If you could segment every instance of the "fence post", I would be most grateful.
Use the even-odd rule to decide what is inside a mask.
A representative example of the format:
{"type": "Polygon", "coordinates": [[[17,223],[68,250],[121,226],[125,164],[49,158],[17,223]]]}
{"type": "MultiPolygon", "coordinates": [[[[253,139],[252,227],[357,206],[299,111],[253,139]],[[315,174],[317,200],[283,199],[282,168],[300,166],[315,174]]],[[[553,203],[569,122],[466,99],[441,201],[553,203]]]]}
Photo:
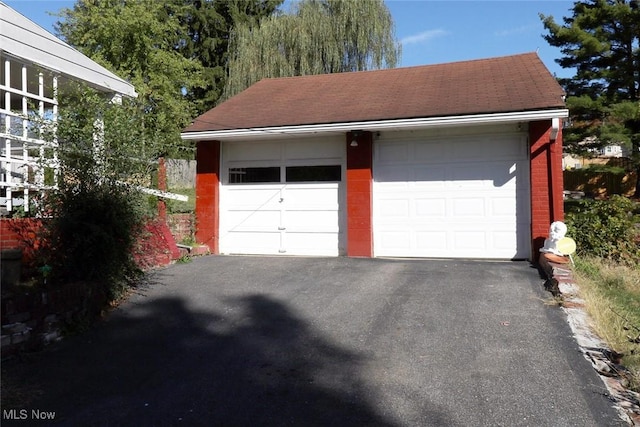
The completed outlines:
{"type": "MultiPolygon", "coordinates": [[[[167,185],[166,166],[164,157],[160,157],[158,160],[158,189],[162,191],[167,191],[167,185]]],[[[159,219],[165,223],[167,222],[167,209],[165,200],[159,197],[158,202],[158,215],[159,219]]]]}

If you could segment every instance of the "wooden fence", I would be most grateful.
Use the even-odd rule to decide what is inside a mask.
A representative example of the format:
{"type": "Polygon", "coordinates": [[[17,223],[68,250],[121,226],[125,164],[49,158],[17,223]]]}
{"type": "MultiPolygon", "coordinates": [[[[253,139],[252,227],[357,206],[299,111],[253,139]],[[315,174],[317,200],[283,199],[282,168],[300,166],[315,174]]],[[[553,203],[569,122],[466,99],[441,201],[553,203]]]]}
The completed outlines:
{"type": "Polygon", "coordinates": [[[196,170],[196,160],[167,159],[166,162],[167,182],[169,189],[188,188],[195,188],[196,170]]]}
{"type": "Polygon", "coordinates": [[[564,190],[584,192],[587,197],[600,198],[605,198],[615,194],[627,196],[633,195],[637,179],[636,172],[617,173],[609,172],[597,172],[586,169],[579,169],[575,170],[565,170],[563,175],[564,179],[564,190]]]}

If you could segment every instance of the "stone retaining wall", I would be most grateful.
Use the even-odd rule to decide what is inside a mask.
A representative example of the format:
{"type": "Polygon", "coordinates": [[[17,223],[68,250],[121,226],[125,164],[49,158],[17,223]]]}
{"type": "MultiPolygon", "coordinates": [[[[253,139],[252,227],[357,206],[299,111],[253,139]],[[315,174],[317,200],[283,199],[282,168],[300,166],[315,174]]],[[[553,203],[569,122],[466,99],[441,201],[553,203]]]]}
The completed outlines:
{"type": "Polygon", "coordinates": [[[87,286],[81,283],[72,283],[52,289],[43,290],[34,288],[31,292],[27,291],[3,293],[0,305],[2,326],[1,331],[1,352],[2,358],[27,350],[34,350],[57,340],[61,337],[63,328],[67,325],[94,318],[100,314],[100,307],[104,307],[108,301],[105,293],[96,289],[91,292],[87,292],[87,286]]]}
{"type": "MultiPolygon", "coordinates": [[[[2,294],[0,301],[1,324],[1,354],[3,358],[21,351],[39,347],[59,338],[65,325],[70,325],[97,316],[107,303],[107,296],[101,291],[81,283],[67,284],[51,289],[26,283],[30,277],[21,277],[18,283],[8,283],[3,281],[2,294]]],[[[34,252],[41,243],[36,239],[41,221],[30,219],[0,219],[0,250],[4,255],[0,268],[3,277],[13,277],[13,261],[20,263],[28,263],[32,258],[34,252]],[[23,256],[14,256],[15,260],[8,259],[18,249],[23,256]]],[[[166,223],[158,219],[147,223],[136,247],[134,258],[141,269],[146,270],[167,265],[181,256],[173,236],[166,223]]]]}

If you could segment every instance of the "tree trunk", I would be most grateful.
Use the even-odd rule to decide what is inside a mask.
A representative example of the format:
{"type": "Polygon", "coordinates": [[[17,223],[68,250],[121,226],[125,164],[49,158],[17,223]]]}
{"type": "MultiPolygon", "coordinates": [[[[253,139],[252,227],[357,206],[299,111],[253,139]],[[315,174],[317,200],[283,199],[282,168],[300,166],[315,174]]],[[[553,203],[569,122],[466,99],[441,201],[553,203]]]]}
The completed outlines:
{"type": "Polygon", "coordinates": [[[640,162],[636,161],[635,166],[636,178],[636,182],[634,194],[633,193],[632,198],[640,198],[640,162]]]}
{"type": "Polygon", "coordinates": [[[633,193],[632,198],[640,198],[640,118],[639,120],[635,120],[630,123],[630,127],[632,131],[631,142],[631,146],[632,150],[631,157],[636,173],[636,182],[634,194],[633,193]]]}

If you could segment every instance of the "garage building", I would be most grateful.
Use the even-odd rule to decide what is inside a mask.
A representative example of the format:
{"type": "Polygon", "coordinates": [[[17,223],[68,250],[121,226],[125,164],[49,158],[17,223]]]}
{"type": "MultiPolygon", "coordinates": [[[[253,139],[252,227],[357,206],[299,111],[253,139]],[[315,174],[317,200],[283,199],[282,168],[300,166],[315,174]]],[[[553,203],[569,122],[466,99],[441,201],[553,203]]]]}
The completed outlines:
{"type": "Polygon", "coordinates": [[[568,116],[562,89],[535,53],[444,64],[380,70],[262,80],[196,119],[182,134],[183,139],[197,141],[196,217],[198,242],[209,245],[212,253],[327,256],[534,259],[553,221],[562,220],[562,119],[568,116]]]}

